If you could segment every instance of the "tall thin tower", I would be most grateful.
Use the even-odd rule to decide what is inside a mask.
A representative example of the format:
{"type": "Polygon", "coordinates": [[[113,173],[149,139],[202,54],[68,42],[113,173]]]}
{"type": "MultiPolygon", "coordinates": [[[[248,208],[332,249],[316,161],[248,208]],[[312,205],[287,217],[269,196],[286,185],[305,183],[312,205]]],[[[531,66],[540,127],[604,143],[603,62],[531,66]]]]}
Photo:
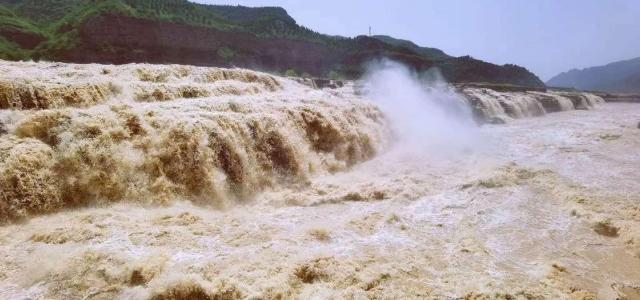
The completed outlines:
{"type": "Polygon", "coordinates": [[[369,26],[369,36],[371,36],[371,26],[369,26]]]}

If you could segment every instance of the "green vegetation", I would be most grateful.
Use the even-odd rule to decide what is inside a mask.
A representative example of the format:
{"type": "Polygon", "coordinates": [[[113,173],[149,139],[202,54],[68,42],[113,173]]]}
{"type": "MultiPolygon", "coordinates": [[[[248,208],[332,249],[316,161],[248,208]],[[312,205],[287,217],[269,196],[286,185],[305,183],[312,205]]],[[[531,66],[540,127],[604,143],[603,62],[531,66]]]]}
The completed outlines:
{"type": "Polygon", "coordinates": [[[293,69],[289,69],[285,71],[284,76],[291,77],[298,77],[298,73],[293,69]]]}
{"type": "Polygon", "coordinates": [[[78,27],[87,20],[95,16],[108,13],[146,19],[164,21],[213,28],[224,31],[249,32],[263,38],[279,37],[319,42],[329,44],[335,44],[335,40],[298,25],[282,8],[274,7],[253,8],[238,6],[207,5],[192,3],[186,0],[0,0],[0,28],[5,29],[11,28],[21,32],[45,36],[49,41],[43,44],[36,53],[46,57],[48,53],[56,53],[65,49],[73,48],[76,44],[78,27]]]}
{"type": "Polygon", "coordinates": [[[217,50],[217,55],[222,58],[226,60],[228,60],[234,57],[235,56],[235,52],[231,49],[226,47],[222,47],[217,50]]]}
{"type": "Polygon", "coordinates": [[[397,39],[387,36],[381,35],[377,35],[372,37],[384,42],[395,46],[402,47],[406,48],[421,55],[421,56],[430,58],[436,60],[443,60],[453,58],[439,49],[424,47],[419,46],[412,42],[407,40],[397,39]]]}
{"type": "Polygon", "coordinates": [[[409,41],[384,36],[347,38],[321,34],[299,25],[280,7],[251,7],[195,4],[186,0],[0,0],[0,59],[41,59],[80,62],[124,63],[129,62],[160,62],[249,67],[277,72],[284,70],[291,76],[299,74],[333,78],[354,78],[362,75],[364,63],[386,57],[402,62],[421,72],[437,66],[447,80],[457,82],[473,81],[538,86],[544,86],[539,79],[524,68],[509,65],[497,66],[468,57],[454,58],[438,49],[419,46],[409,41]],[[190,40],[190,34],[196,30],[200,35],[190,40]],[[146,36],[138,30],[149,30],[146,36]],[[108,23],[114,20],[119,24],[108,23]]]}
{"type": "Polygon", "coordinates": [[[0,36],[0,59],[11,60],[19,60],[27,58],[29,56],[26,50],[21,49],[19,46],[14,43],[8,41],[0,36]]]}
{"type": "Polygon", "coordinates": [[[12,10],[4,6],[0,6],[0,27],[2,30],[13,29],[22,31],[26,31],[39,32],[40,30],[35,26],[26,20],[17,16],[12,10]]]}

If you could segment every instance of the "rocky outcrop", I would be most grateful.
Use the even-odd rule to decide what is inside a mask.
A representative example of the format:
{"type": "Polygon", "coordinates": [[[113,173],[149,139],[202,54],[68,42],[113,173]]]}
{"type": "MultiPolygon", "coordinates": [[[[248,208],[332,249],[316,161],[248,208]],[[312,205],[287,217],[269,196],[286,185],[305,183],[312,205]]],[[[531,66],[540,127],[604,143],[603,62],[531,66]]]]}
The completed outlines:
{"type": "Polygon", "coordinates": [[[341,80],[337,80],[318,78],[307,78],[293,77],[289,78],[292,79],[299,83],[300,83],[315,89],[323,89],[327,88],[331,89],[335,89],[343,87],[345,85],[345,81],[341,80]]]}
{"type": "Polygon", "coordinates": [[[323,88],[330,88],[335,89],[344,86],[344,84],[342,81],[338,80],[325,79],[321,79],[315,78],[317,79],[311,79],[312,85],[314,88],[318,88],[322,89],[323,88]]]}
{"type": "Polygon", "coordinates": [[[0,29],[0,37],[4,37],[4,38],[17,44],[22,48],[28,49],[32,49],[47,39],[41,35],[34,33],[17,30],[10,28],[0,29]]]}
{"type": "Polygon", "coordinates": [[[325,74],[336,64],[340,62],[340,57],[344,54],[321,44],[304,41],[278,38],[260,38],[252,33],[223,31],[212,28],[194,26],[176,23],[141,19],[111,14],[94,17],[81,26],[79,46],[62,54],[60,58],[66,61],[89,63],[93,62],[123,64],[131,62],[172,63],[190,65],[231,67],[236,66],[268,70],[284,70],[289,69],[302,70],[311,74],[325,74]]]}

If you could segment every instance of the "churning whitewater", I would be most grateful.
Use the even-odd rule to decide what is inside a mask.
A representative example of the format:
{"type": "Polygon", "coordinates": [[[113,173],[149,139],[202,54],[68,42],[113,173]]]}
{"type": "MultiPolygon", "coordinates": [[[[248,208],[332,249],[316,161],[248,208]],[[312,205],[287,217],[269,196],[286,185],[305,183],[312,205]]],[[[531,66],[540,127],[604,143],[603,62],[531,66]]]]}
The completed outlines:
{"type": "Polygon", "coordinates": [[[3,171],[0,177],[3,200],[0,207],[0,217],[5,220],[97,203],[111,203],[125,200],[143,203],[167,203],[180,199],[220,207],[246,200],[265,188],[285,184],[305,183],[311,174],[339,171],[375,156],[387,138],[384,119],[377,107],[357,98],[307,89],[289,80],[251,71],[179,66],[130,65],[122,67],[91,65],[27,64],[8,64],[2,76],[11,79],[0,83],[1,107],[10,110],[3,110],[0,121],[9,133],[0,138],[3,171]]]}
{"type": "Polygon", "coordinates": [[[0,61],[0,299],[357,299],[378,298],[451,299],[638,299],[640,292],[640,156],[628,150],[640,148],[640,134],[636,127],[640,106],[632,104],[604,104],[600,97],[587,93],[548,91],[499,91],[479,86],[453,86],[412,73],[400,65],[386,61],[372,64],[364,80],[332,89],[315,89],[306,81],[247,70],[167,65],[134,64],[118,66],[0,61]]]}

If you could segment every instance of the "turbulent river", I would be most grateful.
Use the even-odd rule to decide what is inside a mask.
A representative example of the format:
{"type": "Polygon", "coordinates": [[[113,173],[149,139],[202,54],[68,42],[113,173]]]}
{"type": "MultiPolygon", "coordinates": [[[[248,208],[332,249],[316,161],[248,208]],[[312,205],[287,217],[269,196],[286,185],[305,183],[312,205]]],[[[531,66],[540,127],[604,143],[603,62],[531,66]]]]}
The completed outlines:
{"type": "Polygon", "coordinates": [[[317,90],[291,80],[253,71],[179,66],[126,65],[118,66],[1,62],[0,90],[0,299],[144,299],[343,298],[592,299],[639,298],[640,294],[640,159],[640,104],[603,104],[592,95],[529,94],[519,103],[513,94],[469,89],[464,96],[441,84],[423,90],[415,77],[394,65],[371,73],[364,86],[317,90]],[[471,122],[474,112],[490,107],[487,117],[508,119],[507,124],[476,126],[471,122]],[[473,108],[474,101],[489,104],[473,108]]]}

